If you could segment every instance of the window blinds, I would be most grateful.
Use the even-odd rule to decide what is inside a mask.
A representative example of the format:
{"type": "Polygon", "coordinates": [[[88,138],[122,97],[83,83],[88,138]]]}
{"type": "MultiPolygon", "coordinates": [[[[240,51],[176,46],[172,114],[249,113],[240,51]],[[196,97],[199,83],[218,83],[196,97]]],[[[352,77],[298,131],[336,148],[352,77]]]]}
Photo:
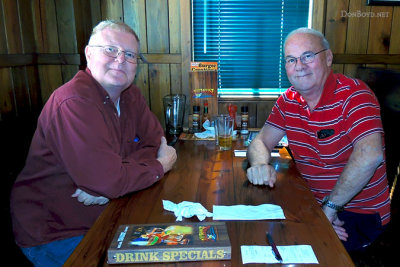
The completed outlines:
{"type": "Polygon", "coordinates": [[[247,95],[256,96],[280,93],[291,85],[286,76],[283,58],[283,45],[286,35],[291,31],[299,27],[308,27],[309,1],[299,0],[192,0],[193,38],[193,61],[213,61],[218,62],[218,81],[219,93],[223,95],[247,95]]]}

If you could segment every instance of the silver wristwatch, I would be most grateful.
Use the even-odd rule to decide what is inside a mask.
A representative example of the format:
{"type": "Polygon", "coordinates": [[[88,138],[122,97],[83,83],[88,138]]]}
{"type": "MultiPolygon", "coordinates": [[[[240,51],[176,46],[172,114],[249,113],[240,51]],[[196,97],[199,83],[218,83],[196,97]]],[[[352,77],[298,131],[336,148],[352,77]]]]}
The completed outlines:
{"type": "Polygon", "coordinates": [[[328,206],[330,208],[331,208],[337,211],[342,211],[344,208],[344,206],[342,206],[338,205],[333,202],[328,200],[329,196],[325,196],[322,201],[322,204],[320,205],[325,206],[325,205],[328,206]]]}

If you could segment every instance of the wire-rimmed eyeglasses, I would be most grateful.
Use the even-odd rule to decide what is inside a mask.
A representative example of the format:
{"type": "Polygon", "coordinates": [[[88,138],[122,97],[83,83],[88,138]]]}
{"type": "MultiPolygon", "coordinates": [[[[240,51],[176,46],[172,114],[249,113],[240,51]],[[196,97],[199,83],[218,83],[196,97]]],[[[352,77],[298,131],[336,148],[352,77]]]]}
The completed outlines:
{"type": "Polygon", "coordinates": [[[118,47],[107,45],[102,46],[100,45],[87,45],[90,47],[101,48],[104,55],[114,58],[117,58],[122,52],[124,55],[124,57],[126,61],[133,64],[137,64],[144,60],[141,55],[142,54],[137,54],[133,52],[129,51],[125,51],[118,48],[118,47]]]}
{"type": "Polygon", "coordinates": [[[311,51],[304,52],[302,55],[296,58],[297,57],[288,56],[285,58],[285,62],[286,66],[293,66],[297,64],[297,59],[301,59],[299,60],[304,64],[308,64],[313,62],[315,58],[316,55],[329,49],[324,49],[320,51],[315,53],[311,51]]]}

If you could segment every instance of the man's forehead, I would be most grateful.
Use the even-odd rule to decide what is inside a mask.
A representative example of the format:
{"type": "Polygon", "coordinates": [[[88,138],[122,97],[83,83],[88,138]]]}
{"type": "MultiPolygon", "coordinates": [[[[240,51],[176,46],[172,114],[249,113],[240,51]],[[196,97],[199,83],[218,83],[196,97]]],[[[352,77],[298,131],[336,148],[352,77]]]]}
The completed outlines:
{"type": "Polygon", "coordinates": [[[106,28],[99,32],[98,36],[101,38],[114,38],[114,36],[123,35],[124,35],[124,38],[128,36],[130,37],[128,38],[133,38],[136,42],[136,38],[131,33],[124,31],[116,29],[110,28],[106,28]]]}
{"type": "Polygon", "coordinates": [[[107,44],[110,45],[116,45],[118,44],[126,46],[127,45],[133,49],[133,48],[137,48],[138,44],[136,39],[134,35],[128,32],[110,28],[106,28],[101,31],[92,37],[91,43],[95,43],[101,45],[107,44]],[[125,35],[119,39],[115,37],[118,35],[125,35]]]}
{"type": "Polygon", "coordinates": [[[317,48],[321,46],[321,42],[320,38],[314,35],[306,33],[298,33],[289,37],[285,45],[285,54],[296,52],[297,53],[303,53],[309,51],[313,51],[317,48]]]}

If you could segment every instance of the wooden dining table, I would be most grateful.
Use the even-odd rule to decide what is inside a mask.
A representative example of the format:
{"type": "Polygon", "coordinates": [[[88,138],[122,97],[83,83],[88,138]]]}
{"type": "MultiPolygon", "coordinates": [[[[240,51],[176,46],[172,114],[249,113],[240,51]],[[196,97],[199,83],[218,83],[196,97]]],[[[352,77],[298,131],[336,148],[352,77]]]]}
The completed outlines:
{"type": "MultiPolygon", "coordinates": [[[[145,263],[146,266],[242,266],[241,245],[255,245],[268,246],[265,233],[270,232],[277,246],[294,245],[311,245],[320,266],[355,266],[305,182],[301,177],[296,168],[294,162],[285,148],[281,148],[279,152],[280,156],[272,158],[271,163],[277,171],[277,180],[274,188],[251,184],[246,177],[248,162],[246,158],[234,156],[234,149],[246,149],[240,136],[233,144],[232,150],[220,151],[213,140],[178,140],[175,145],[178,159],[173,169],[159,181],[148,188],[111,201],[66,262],[64,266],[112,266],[107,263],[107,250],[119,226],[123,224],[143,224],[172,223],[176,221],[174,213],[163,209],[162,200],[169,200],[175,203],[186,201],[201,203],[211,213],[214,205],[248,205],[273,204],[281,206],[286,219],[270,220],[225,221],[231,245],[231,260],[166,263],[145,263]]],[[[184,218],[183,222],[198,222],[199,218],[195,216],[190,218],[184,218]]],[[[292,264],[289,266],[317,266],[314,264],[292,264]]],[[[263,266],[266,264],[246,264],[246,266],[263,266]]],[[[212,217],[207,217],[204,221],[212,221],[212,217]]],[[[131,264],[136,267],[141,264],[131,264]]]]}

